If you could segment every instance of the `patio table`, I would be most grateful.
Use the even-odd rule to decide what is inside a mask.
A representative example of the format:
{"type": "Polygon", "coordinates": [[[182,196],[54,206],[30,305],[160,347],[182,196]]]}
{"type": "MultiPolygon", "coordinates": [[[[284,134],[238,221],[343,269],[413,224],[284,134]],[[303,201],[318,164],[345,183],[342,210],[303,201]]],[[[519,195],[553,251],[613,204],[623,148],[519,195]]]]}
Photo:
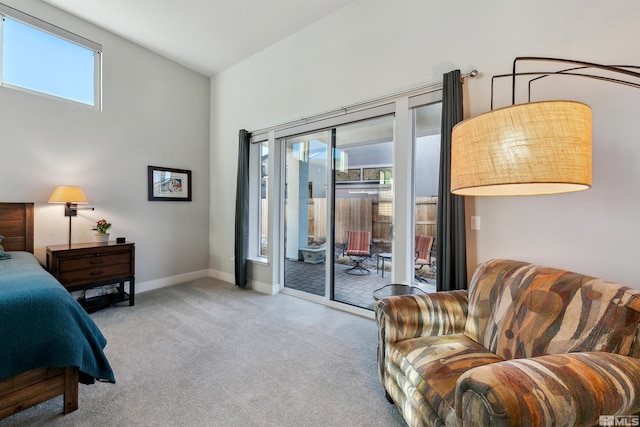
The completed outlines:
{"type": "Polygon", "coordinates": [[[379,253],[377,254],[376,263],[376,273],[378,273],[379,269],[380,260],[382,260],[382,278],[384,278],[384,266],[385,260],[391,261],[392,255],[391,253],[379,253]]]}

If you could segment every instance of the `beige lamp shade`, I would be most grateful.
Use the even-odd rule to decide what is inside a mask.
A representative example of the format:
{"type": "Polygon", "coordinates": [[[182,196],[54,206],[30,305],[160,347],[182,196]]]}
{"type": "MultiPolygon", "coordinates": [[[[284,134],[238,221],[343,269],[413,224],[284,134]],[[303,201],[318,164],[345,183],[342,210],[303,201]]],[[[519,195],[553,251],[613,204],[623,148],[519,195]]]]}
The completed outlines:
{"type": "Polygon", "coordinates": [[[591,187],[592,135],[591,108],[585,104],[571,101],[546,101],[521,104],[495,110],[461,122],[454,127],[452,134],[451,169],[451,192],[458,195],[483,196],[534,195],[563,193],[585,190],[591,187]]]}
{"type": "Polygon", "coordinates": [[[58,186],[54,191],[47,202],[51,203],[87,203],[88,201],[81,188],[76,186],[58,186]]]}

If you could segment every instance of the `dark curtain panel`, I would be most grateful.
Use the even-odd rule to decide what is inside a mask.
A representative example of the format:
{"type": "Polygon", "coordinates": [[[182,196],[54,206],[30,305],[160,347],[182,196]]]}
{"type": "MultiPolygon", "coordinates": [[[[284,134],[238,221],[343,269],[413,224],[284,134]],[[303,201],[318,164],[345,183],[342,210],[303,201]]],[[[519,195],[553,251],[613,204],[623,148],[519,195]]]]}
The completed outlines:
{"type": "Polygon", "coordinates": [[[444,74],[443,86],[440,169],[438,200],[436,249],[437,261],[437,291],[464,289],[467,287],[466,254],[465,210],[464,197],[451,194],[450,190],[451,172],[451,135],[453,127],[463,119],[463,105],[462,84],[460,70],[455,70],[444,74]]]}
{"type": "Polygon", "coordinates": [[[244,288],[247,282],[248,231],[249,225],[249,156],[250,134],[242,128],[239,132],[237,180],[236,203],[235,242],[235,285],[244,288]]]}

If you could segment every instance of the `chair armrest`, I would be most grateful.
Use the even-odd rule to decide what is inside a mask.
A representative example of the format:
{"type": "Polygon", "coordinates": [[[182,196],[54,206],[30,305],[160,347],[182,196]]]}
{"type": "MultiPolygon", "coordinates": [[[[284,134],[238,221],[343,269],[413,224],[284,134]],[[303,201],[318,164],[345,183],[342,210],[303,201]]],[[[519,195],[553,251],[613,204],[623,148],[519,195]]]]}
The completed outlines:
{"type": "Polygon", "coordinates": [[[431,258],[433,257],[433,253],[435,253],[431,250],[418,250],[420,251],[416,251],[415,260],[419,259],[420,258],[427,260],[429,262],[431,262],[431,258]],[[426,256],[422,256],[419,254],[427,254],[426,256]]]}
{"type": "Polygon", "coordinates": [[[386,390],[387,365],[389,345],[397,341],[424,336],[461,333],[465,329],[467,314],[468,295],[466,290],[439,292],[427,294],[416,294],[400,296],[394,296],[380,299],[375,306],[376,321],[378,326],[378,344],[377,355],[379,380],[386,390]]]}
{"type": "Polygon", "coordinates": [[[640,360],[632,357],[602,352],[587,352],[549,355],[526,359],[516,359],[475,368],[468,371],[458,379],[455,397],[458,425],[466,425],[470,422],[490,425],[598,425],[600,415],[630,415],[640,412],[640,360]]]}
{"type": "Polygon", "coordinates": [[[390,297],[379,300],[375,308],[378,327],[381,332],[380,339],[388,343],[424,336],[462,333],[465,328],[467,316],[467,307],[468,299],[466,290],[440,292],[425,294],[416,294],[390,297]]]}

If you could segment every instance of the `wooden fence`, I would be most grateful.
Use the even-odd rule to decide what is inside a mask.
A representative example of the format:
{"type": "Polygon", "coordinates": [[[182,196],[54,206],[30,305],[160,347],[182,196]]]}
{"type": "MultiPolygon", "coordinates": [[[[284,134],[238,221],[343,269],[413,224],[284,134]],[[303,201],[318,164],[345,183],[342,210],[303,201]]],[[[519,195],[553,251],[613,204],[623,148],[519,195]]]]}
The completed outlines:
{"type": "MultiPolygon", "coordinates": [[[[346,242],[349,230],[371,231],[373,242],[391,243],[392,205],[391,200],[364,198],[346,198],[336,199],[335,212],[335,243],[342,243],[346,242]]],[[[415,222],[416,234],[436,235],[437,197],[425,197],[416,199],[415,222]]],[[[315,242],[325,242],[327,237],[326,204],[326,199],[310,199],[308,211],[309,225],[309,240],[315,242]]]]}
{"type": "MultiPolygon", "coordinates": [[[[390,200],[366,198],[342,198],[336,199],[335,218],[336,243],[342,243],[346,242],[349,230],[371,231],[374,243],[391,244],[391,217],[392,204],[390,200]]],[[[326,216],[327,200],[323,198],[309,199],[308,210],[308,234],[310,243],[325,243],[328,234],[326,216]]],[[[424,197],[416,199],[415,216],[415,229],[417,234],[436,236],[437,197],[424,197]]],[[[266,242],[267,222],[267,216],[263,214],[262,223],[263,238],[266,242]]],[[[266,202],[263,198],[263,212],[266,212],[266,202]]]]}

